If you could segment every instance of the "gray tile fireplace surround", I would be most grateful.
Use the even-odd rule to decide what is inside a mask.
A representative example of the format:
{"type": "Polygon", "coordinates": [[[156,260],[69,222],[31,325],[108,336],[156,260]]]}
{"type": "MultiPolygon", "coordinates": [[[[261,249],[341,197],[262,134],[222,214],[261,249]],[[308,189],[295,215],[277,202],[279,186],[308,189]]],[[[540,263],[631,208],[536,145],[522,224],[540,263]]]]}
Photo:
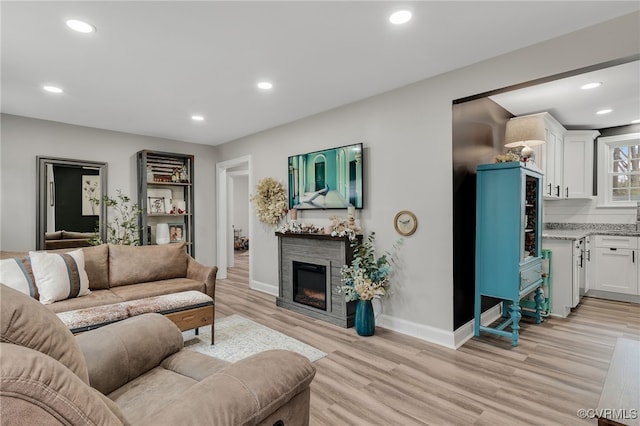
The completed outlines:
{"type": "Polygon", "coordinates": [[[345,302],[343,293],[337,293],[341,284],[341,267],[352,262],[353,252],[350,241],[345,237],[333,237],[323,234],[285,233],[276,233],[278,240],[279,274],[279,295],[276,300],[277,306],[337,325],[346,328],[353,326],[355,314],[355,302],[345,302]],[[325,310],[294,301],[294,293],[293,262],[299,262],[326,267],[325,310]]]}

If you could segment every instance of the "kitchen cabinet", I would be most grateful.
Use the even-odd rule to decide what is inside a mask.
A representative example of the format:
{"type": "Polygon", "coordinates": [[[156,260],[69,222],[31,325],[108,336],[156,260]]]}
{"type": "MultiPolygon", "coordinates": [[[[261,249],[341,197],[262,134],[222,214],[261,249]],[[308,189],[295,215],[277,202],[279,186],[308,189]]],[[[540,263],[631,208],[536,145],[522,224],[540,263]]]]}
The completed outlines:
{"type": "Polygon", "coordinates": [[[194,239],[194,202],[193,181],[194,171],[193,164],[195,158],[191,155],[144,150],[137,153],[138,176],[138,205],[142,211],[140,218],[141,245],[156,244],[156,232],[158,224],[166,224],[169,229],[169,236],[170,242],[185,242],[188,253],[193,257],[195,252],[194,239]]]}
{"type": "Polygon", "coordinates": [[[591,130],[584,131],[566,131],[562,142],[563,150],[562,156],[563,160],[562,174],[563,194],[564,198],[578,198],[587,199],[592,197],[593,193],[593,162],[594,140],[601,133],[591,130]]]}
{"type": "Polygon", "coordinates": [[[546,143],[533,147],[535,154],[535,162],[541,169],[544,175],[543,179],[544,199],[587,199],[592,197],[593,191],[593,161],[594,140],[600,133],[594,130],[584,130],[568,131],[550,114],[545,112],[534,115],[541,115],[544,119],[546,143]]]}
{"type": "Polygon", "coordinates": [[[586,283],[586,262],[585,239],[562,239],[544,238],[542,242],[543,249],[551,250],[553,258],[550,273],[552,278],[551,287],[551,298],[552,306],[551,311],[552,315],[557,316],[564,317],[568,316],[572,308],[576,307],[580,302],[582,295],[584,295],[586,283]]]}
{"type": "Polygon", "coordinates": [[[542,281],[541,223],[542,211],[541,174],[536,170],[526,167],[525,163],[510,162],[506,163],[485,164],[477,166],[476,211],[476,266],[475,311],[474,334],[479,337],[481,331],[512,338],[512,346],[517,346],[519,335],[519,323],[522,313],[520,300],[535,291],[536,310],[535,314],[536,324],[541,322],[540,308],[544,298],[540,289],[542,281]],[[488,296],[503,300],[503,312],[505,319],[500,325],[493,327],[480,325],[482,296],[488,296]],[[504,330],[510,326],[511,332],[504,330]]]}
{"type": "Polygon", "coordinates": [[[557,199],[564,198],[563,187],[563,140],[566,130],[551,114],[544,112],[535,115],[542,115],[544,119],[545,133],[546,143],[533,147],[535,154],[535,162],[541,169],[543,173],[543,195],[545,199],[557,199]]]}
{"type": "Polygon", "coordinates": [[[592,260],[590,267],[592,276],[591,286],[593,290],[632,295],[639,295],[639,288],[640,272],[638,267],[640,251],[639,237],[613,236],[596,235],[593,239],[592,260]]]}

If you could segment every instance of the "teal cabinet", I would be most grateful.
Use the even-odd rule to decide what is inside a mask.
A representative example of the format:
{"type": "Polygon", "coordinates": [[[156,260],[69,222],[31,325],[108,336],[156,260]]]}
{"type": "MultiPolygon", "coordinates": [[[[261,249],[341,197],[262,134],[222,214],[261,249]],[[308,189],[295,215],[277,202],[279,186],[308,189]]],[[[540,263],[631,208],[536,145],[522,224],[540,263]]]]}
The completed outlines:
{"type": "Polygon", "coordinates": [[[477,167],[476,217],[475,302],[475,335],[479,336],[481,331],[512,338],[513,347],[518,345],[519,324],[522,314],[520,299],[535,291],[535,316],[537,324],[541,322],[540,310],[544,297],[540,289],[542,282],[542,255],[541,244],[542,198],[541,187],[542,175],[538,170],[518,162],[483,164],[477,167]],[[503,300],[503,320],[499,325],[491,327],[481,325],[481,296],[489,296],[503,300]]]}

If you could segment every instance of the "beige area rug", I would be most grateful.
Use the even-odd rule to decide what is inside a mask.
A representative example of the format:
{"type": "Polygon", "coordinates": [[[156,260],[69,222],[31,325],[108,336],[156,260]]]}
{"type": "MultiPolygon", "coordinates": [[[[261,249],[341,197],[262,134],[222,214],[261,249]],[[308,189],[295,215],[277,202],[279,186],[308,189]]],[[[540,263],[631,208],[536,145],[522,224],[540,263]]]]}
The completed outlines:
{"type": "Polygon", "coordinates": [[[210,345],[210,327],[201,327],[199,335],[195,335],[194,329],[183,332],[185,343],[185,348],[206,354],[230,362],[234,362],[260,352],[272,349],[283,349],[293,351],[305,356],[312,362],[321,359],[327,354],[313,347],[239,315],[232,315],[215,321],[215,345],[210,345]]]}

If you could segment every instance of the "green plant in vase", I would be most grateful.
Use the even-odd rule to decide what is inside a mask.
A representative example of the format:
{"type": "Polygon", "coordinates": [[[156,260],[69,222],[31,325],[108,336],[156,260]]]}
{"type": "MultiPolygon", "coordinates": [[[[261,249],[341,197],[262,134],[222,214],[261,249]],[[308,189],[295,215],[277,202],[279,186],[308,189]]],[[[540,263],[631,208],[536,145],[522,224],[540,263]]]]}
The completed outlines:
{"type": "Polygon", "coordinates": [[[402,240],[394,245],[393,251],[388,251],[377,257],[375,246],[375,232],[371,232],[364,241],[354,243],[354,257],[350,265],[344,265],[341,270],[342,280],[342,285],[339,290],[344,293],[346,302],[357,301],[356,309],[355,328],[359,335],[368,336],[373,335],[375,330],[375,319],[371,300],[388,295],[391,275],[393,271],[391,264],[394,260],[397,249],[402,240]]]}
{"type": "Polygon", "coordinates": [[[104,218],[104,225],[106,228],[106,241],[102,241],[97,230],[96,236],[90,240],[90,244],[97,245],[108,243],[122,245],[139,245],[140,241],[139,222],[139,218],[142,212],[136,203],[132,203],[130,197],[117,190],[117,195],[113,198],[107,195],[103,196],[102,200],[94,198],[91,201],[97,205],[101,202],[105,203],[107,210],[107,218],[104,218]],[[114,218],[109,221],[107,220],[110,215],[114,218]]]}

